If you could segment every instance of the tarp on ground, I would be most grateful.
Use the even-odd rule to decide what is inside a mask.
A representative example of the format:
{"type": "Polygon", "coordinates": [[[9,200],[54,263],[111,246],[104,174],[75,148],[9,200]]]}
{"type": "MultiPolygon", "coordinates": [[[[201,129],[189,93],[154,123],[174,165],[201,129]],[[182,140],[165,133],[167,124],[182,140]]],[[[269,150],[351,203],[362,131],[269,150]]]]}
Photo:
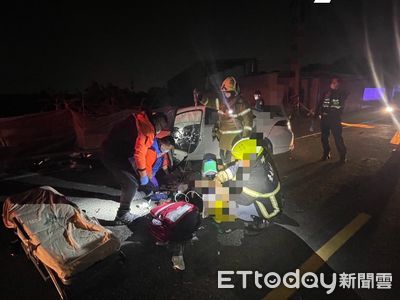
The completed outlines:
{"type": "Polygon", "coordinates": [[[9,161],[16,160],[21,158],[37,156],[42,154],[66,151],[73,148],[75,141],[75,135],[70,114],[67,110],[54,111],[20,116],[8,118],[0,118],[0,161],[8,160],[9,161]]]}

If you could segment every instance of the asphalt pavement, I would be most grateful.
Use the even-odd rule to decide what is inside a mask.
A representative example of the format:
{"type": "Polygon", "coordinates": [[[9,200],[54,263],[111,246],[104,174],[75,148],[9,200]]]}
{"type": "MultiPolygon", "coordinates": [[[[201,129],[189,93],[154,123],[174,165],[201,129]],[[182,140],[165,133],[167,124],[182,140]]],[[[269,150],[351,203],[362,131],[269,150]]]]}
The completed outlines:
{"type": "MultiPolygon", "coordinates": [[[[396,130],[387,116],[373,110],[345,116],[344,121],[353,125],[344,128],[343,133],[350,160],[345,164],[337,163],[338,157],[334,149],[331,161],[320,162],[321,148],[317,123],[315,132],[309,132],[309,120],[299,119],[292,122],[296,132],[295,149],[292,153],[275,157],[285,197],[285,217],[277,224],[273,224],[257,236],[245,236],[239,224],[231,234],[221,236],[213,222],[205,220],[197,234],[198,240],[187,243],[185,249],[186,271],[173,271],[169,249],[155,245],[143,231],[145,225],[140,222],[128,227],[132,234],[123,244],[122,249],[127,258],[123,259],[115,255],[96,265],[77,278],[73,286],[67,289],[71,299],[299,299],[400,299],[400,263],[397,258],[400,248],[398,236],[400,215],[400,155],[389,142],[396,130]],[[299,289],[287,289],[282,284],[270,289],[263,281],[264,276],[274,271],[280,276],[298,269],[300,276],[307,272],[315,272],[319,287],[306,288],[304,283],[299,289]],[[339,286],[339,277],[343,273],[356,275],[352,286],[345,288],[339,286]],[[321,285],[321,273],[328,283],[336,277],[337,284],[332,294],[327,294],[327,288],[321,285]],[[391,285],[390,289],[378,288],[377,278],[383,274],[391,285]],[[218,277],[224,284],[233,284],[233,288],[218,288],[218,277]],[[245,289],[240,271],[248,271],[245,289]],[[263,275],[258,286],[254,275],[256,271],[263,275]],[[371,273],[374,277],[369,286],[367,279],[371,273]],[[361,276],[367,276],[359,287],[361,276]],[[369,129],[356,124],[369,124],[369,129]],[[217,271],[235,272],[221,274],[217,271]]],[[[90,167],[78,169],[49,169],[38,172],[21,171],[17,174],[2,174],[0,181],[0,198],[40,185],[49,185],[70,197],[91,215],[111,220],[118,205],[118,187],[100,163],[93,161],[90,167]]],[[[0,282],[2,299],[23,299],[37,297],[44,299],[55,299],[57,294],[50,284],[44,283],[32,265],[22,254],[10,256],[12,233],[2,225],[0,232],[0,263],[2,267],[0,282]]],[[[138,206],[133,209],[144,209],[138,206]]]]}

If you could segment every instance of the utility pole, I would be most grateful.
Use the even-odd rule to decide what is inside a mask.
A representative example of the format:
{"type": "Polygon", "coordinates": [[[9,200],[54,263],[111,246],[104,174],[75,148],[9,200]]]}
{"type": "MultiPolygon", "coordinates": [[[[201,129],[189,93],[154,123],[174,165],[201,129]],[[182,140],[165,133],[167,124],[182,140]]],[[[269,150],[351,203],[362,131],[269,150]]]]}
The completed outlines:
{"type": "Polygon", "coordinates": [[[290,46],[290,67],[291,75],[290,85],[292,92],[289,99],[290,103],[295,104],[295,109],[297,113],[299,109],[300,95],[301,78],[300,74],[301,62],[301,58],[303,54],[304,48],[304,38],[305,16],[305,12],[307,4],[307,0],[292,0],[290,4],[291,37],[292,35],[290,46]]]}

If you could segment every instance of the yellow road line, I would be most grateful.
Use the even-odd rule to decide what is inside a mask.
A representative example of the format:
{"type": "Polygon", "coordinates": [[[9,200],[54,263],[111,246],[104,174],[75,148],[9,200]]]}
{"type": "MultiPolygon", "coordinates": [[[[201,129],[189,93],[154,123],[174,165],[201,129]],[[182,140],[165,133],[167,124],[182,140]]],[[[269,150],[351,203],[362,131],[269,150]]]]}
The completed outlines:
{"type": "MultiPolygon", "coordinates": [[[[358,128],[362,128],[369,129],[375,128],[375,126],[366,124],[365,123],[355,124],[351,123],[347,123],[341,122],[342,126],[344,126],[344,128],[354,127],[358,128]]],[[[312,136],[316,136],[321,134],[321,132],[317,132],[315,133],[314,133],[298,137],[295,137],[295,141],[296,140],[307,138],[312,136]]],[[[382,126],[384,125],[379,125],[382,126]]]]}
{"type": "MultiPolygon", "coordinates": [[[[358,231],[367,223],[370,218],[369,214],[361,213],[341,230],[337,233],[328,241],[317,251],[308,259],[300,266],[300,276],[307,272],[317,272],[329,259],[340,248],[358,231]]],[[[264,297],[264,300],[287,299],[293,295],[297,290],[286,288],[283,284],[269,293],[264,297]]]]}
{"type": "Polygon", "coordinates": [[[348,127],[366,128],[368,129],[375,128],[375,126],[361,123],[357,124],[351,123],[347,123],[341,122],[342,125],[348,127]]]}

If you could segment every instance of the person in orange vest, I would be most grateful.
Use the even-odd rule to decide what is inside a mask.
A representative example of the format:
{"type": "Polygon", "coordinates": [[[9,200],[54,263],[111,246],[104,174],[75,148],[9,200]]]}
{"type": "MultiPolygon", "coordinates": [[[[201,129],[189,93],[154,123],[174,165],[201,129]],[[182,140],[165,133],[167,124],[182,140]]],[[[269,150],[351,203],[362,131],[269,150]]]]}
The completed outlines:
{"type": "Polygon", "coordinates": [[[144,111],[132,114],[124,120],[114,126],[103,143],[101,158],[104,165],[112,174],[121,187],[120,205],[115,220],[117,223],[128,224],[135,220],[138,216],[130,212],[131,203],[135,194],[138,189],[143,191],[147,194],[156,189],[150,178],[146,168],[146,158],[148,151],[152,146],[156,136],[166,135],[168,126],[167,118],[165,114],[161,113],[152,113],[144,111]]]}

